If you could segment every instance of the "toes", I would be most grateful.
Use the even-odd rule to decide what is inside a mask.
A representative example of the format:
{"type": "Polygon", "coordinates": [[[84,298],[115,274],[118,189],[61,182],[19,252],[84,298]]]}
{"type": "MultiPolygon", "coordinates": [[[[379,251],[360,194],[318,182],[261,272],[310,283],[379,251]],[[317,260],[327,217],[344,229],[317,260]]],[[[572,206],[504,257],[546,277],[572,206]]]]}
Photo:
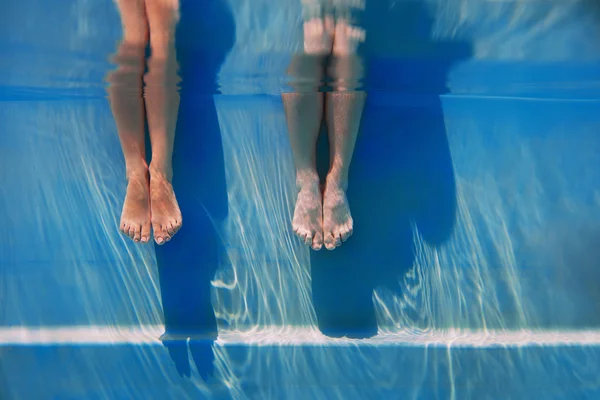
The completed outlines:
{"type": "Polygon", "coordinates": [[[173,234],[170,236],[172,236],[180,230],[182,226],[181,220],[175,220],[175,222],[173,224],[173,234]]]}
{"type": "Polygon", "coordinates": [[[133,228],[132,228],[131,232],[133,233],[133,237],[132,238],[135,242],[139,242],[141,239],[141,226],[138,225],[133,228]]]}
{"type": "Polygon", "coordinates": [[[120,228],[121,233],[127,236],[129,236],[129,225],[125,223],[123,223],[120,228]]]}
{"type": "Polygon", "coordinates": [[[304,238],[304,244],[308,246],[311,246],[313,241],[313,234],[311,232],[307,232],[304,238]]]}
{"type": "Polygon", "coordinates": [[[166,230],[170,236],[173,236],[176,232],[176,226],[175,228],[174,224],[169,224],[166,230]]]}
{"type": "Polygon", "coordinates": [[[297,236],[302,240],[304,244],[311,247],[312,249],[317,251],[321,249],[323,245],[323,234],[320,232],[313,232],[301,229],[295,229],[294,231],[297,236]]]}
{"type": "Polygon", "coordinates": [[[132,239],[134,238],[135,230],[133,226],[134,225],[127,225],[126,230],[126,235],[132,239]]]}
{"type": "Polygon", "coordinates": [[[335,246],[337,247],[341,246],[342,242],[342,240],[341,235],[339,231],[337,231],[333,234],[334,242],[335,246]]]}
{"type": "Polygon", "coordinates": [[[342,231],[341,231],[340,235],[341,239],[342,242],[346,242],[350,236],[351,235],[349,231],[346,229],[342,231]]]}
{"type": "Polygon", "coordinates": [[[310,244],[312,240],[312,238],[311,237],[309,242],[310,233],[308,231],[300,229],[298,232],[298,237],[302,240],[304,244],[310,244]]]}
{"type": "Polygon", "coordinates": [[[343,243],[344,242],[351,236],[353,232],[353,228],[352,223],[347,223],[342,229],[340,233],[340,235],[343,243]]]}
{"type": "Polygon", "coordinates": [[[131,224],[126,222],[122,222],[119,228],[121,233],[127,236],[136,242],[140,242],[145,243],[149,241],[150,233],[150,223],[138,224],[131,224]]]}
{"type": "Polygon", "coordinates": [[[337,229],[332,232],[325,233],[324,243],[325,247],[329,250],[333,250],[336,248],[341,246],[343,242],[344,242],[353,234],[353,229],[351,224],[344,224],[338,231],[337,229]]]}
{"type": "Polygon", "coordinates": [[[312,249],[316,251],[318,251],[322,248],[323,244],[323,236],[321,232],[316,232],[316,233],[313,238],[312,243],[312,249]]]}
{"type": "Polygon", "coordinates": [[[315,235],[309,231],[300,227],[294,227],[293,229],[295,234],[302,240],[305,245],[310,246],[312,245],[313,241],[313,236],[315,235]]]}
{"type": "Polygon", "coordinates": [[[153,224],[154,232],[154,238],[155,242],[159,245],[166,243],[166,232],[163,230],[162,226],[157,224],[153,224]]]}
{"type": "Polygon", "coordinates": [[[335,242],[335,238],[334,238],[332,233],[330,232],[325,234],[324,243],[325,246],[327,250],[334,250],[336,247],[335,242]]]}
{"type": "Polygon", "coordinates": [[[176,220],[160,226],[158,237],[162,238],[162,242],[158,244],[166,243],[172,239],[174,235],[178,232],[181,227],[180,220],[176,220]]]}
{"type": "Polygon", "coordinates": [[[150,223],[144,223],[141,228],[141,239],[140,239],[142,243],[146,243],[149,241],[150,235],[150,227],[151,227],[150,223]]]}
{"type": "Polygon", "coordinates": [[[162,245],[171,240],[174,234],[178,231],[179,227],[174,225],[175,224],[169,223],[165,224],[153,223],[152,226],[154,230],[154,240],[158,245],[162,245]]]}

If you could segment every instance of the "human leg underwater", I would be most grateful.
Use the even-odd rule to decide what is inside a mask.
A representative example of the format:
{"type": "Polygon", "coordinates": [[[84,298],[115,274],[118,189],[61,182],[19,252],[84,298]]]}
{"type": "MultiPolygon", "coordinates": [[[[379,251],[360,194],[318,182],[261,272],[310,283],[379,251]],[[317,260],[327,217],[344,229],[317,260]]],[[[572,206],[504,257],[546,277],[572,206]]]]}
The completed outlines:
{"type": "Polygon", "coordinates": [[[144,243],[149,241],[151,225],[157,243],[161,244],[169,240],[181,228],[182,218],[171,184],[172,170],[171,160],[179,100],[177,70],[174,42],[175,27],[178,19],[178,0],[116,0],[123,27],[123,38],[114,58],[118,68],[108,74],[107,79],[110,84],[108,91],[112,113],[115,119],[123,153],[125,159],[128,184],[119,226],[121,231],[135,241],[144,243]],[[152,146],[152,161],[149,167],[146,162],[145,125],[147,116],[152,146]],[[144,75],[146,64],[145,53],[148,43],[151,47],[151,56],[148,62],[148,72],[144,75]]]}
{"type": "Polygon", "coordinates": [[[348,239],[353,231],[353,222],[345,192],[347,188],[349,168],[357,137],[366,94],[358,90],[362,74],[362,65],[357,53],[358,46],[365,38],[364,31],[352,24],[348,13],[339,12],[340,6],[332,7],[327,3],[304,0],[304,55],[293,60],[290,73],[293,79],[292,85],[295,92],[282,94],[296,170],[296,182],[299,190],[292,222],[293,232],[307,245],[318,251],[323,245],[331,251],[348,239]],[[330,168],[322,191],[319,185],[319,179],[316,168],[316,145],[323,117],[326,121],[330,146],[330,168]],[[325,60],[329,60],[327,67],[332,78],[333,92],[326,93],[320,92],[323,82],[325,60]]]}

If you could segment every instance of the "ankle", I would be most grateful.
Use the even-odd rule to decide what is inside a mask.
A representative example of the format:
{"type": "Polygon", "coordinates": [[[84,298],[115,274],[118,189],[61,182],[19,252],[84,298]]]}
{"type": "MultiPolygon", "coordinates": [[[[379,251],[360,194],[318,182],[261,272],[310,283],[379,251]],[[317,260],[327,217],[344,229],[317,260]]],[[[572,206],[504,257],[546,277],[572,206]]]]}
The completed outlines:
{"type": "Polygon", "coordinates": [[[148,177],[148,169],[147,165],[145,163],[137,165],[133,166],[129,166],[131,165],[126,166],[126,178],[128,181],[134,179],[134,180],[147,179],[148,177]]]}
{"type": "Polygon", "coordinates": [[[318,188],[320,184],[320,180],[318,174],[314,171],[304,171],[298,170],[296,174],[296,185],[298,190],[309,189],[314,189],[318,188]]]}
{"type": "Polygon", "coordinates": [[[149,167],[149,171],[151,179],[152,178],[156,178],[170,182],[172,181],[172,177],[173,173],[172,167],[163,165],[158,166],[153,163],[151,163],[149,167]]]}
{"type": "Polygon", "coordinates": [[[326,178],[325,188],[330,189],[346,191],[348,187],[348,178],[342,174],[331,171],[326,178]]]}

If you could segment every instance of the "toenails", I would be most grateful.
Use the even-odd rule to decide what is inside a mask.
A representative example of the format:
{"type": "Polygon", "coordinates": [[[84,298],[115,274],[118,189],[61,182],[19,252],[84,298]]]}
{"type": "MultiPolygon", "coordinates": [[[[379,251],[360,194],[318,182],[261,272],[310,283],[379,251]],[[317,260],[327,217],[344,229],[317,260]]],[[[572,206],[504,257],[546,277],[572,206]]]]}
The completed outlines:
{"type": "Polygon", "coordinates": [[[325,245],[328,250],[333,250],[341,245],[349,239],[352,234],[353,228],[353,222],[347,197],[345,191],[338,183],[328,181],[324,192],[323,211],[323,215],[324,231],[326,232],[325,241],[325,245]]]}
{"type": "Polygon", "coordinates": [[[322,236],[322,234],[318,233],[317,232],[313,238],[313,239],[311,247],[313,250],[318,251],[322,248],[323,241],[322,236]]]}
{"type": "Polygon", "coordinates": [[[342,242],[340,234],[336,233],[334,236],[334,243],[336,247],[337,247],[341,246],[342,242]]]}
{"type": "Polygon", "coordinates": [[[292,224],[293,231],[297,237],[301,240],[303,244],[315,250],[319,250],[322,246],[322,195],[318,184],[315,184],[313,179],[300,184],[300,188],[296,202],[292,224]]]}
{"type": "Polygon", "coordinates": [[[180,229],[182,224],[181,212],[171,184],[160,172],[151,169],[150,182],[151,211],[152,219],[151,225],[153,226],[155,241],[158,245],[162,245],[171,240],[180,229]]]}
{"type": "Polygon", "coordinates": [[[306,234],[305,239],[304,241],[305,245],[310,246],[312,245],[312,234],[308,233],[310,234],[306,234]]]}
{"type": "Polygon", "coordinates": [[[173,236],[174,235],[176,231],[174,226],[171,224],[167,229],[168,234],[171,236],[173,236]]]}
{"type": "Polygon", "coordinates": [[[134,242],[139,243],[146,232],[146,228],[150,217],[149,208],[149,190],[146,172],[129,175],[126,193],[120,220],[119,229],[121,233],[128,237],[134,242]]]}

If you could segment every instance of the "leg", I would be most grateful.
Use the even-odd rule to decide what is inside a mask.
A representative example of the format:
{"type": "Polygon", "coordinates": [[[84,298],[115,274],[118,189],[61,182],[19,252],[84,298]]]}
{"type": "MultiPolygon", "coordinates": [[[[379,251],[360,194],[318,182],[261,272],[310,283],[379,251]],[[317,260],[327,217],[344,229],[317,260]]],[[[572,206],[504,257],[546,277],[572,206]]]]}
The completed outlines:
{"type": "Polygon", "coordinates": [[[179,7],[178,0],[145,0],[150,32],[151,56],[148,63],[148,72],[144,78],[145,84],[145,98],[152,151],[152,159],[150,167],[150,192],[152,225],[156,243],[162,244],[170,240],[175,233],[181,228],[182,218],[178,203],[171,182],[173,173],[172,168],[172,156],[179,102],[178,83],[179,85],[178,70],[175,49],[175,30],[179,17],[179,7]]]}
{"type": "Polygon", "coordinates": [[[327,176],[324,194],[323,211],[323,221],[324,243],[327,249],[332,250],[339,246],[353,234],[353,221],[346,195],[349,169],[358,133],[366,95],[364,91],[358,91],[362,77],[361,64],[356,52],[359,43],[364,40],[364,31],[351,25],[347,19],[341,18],[336,21],[335,28],[333,50],[334,61],[331,67],[331,75],[334,81],[334,92],[327,93],[326,102],[326,116],[330,146],[330,169],[327,176]]]}
{"type": "Polygon", "coordinates": [[[121,15],[123,28],[123,39],[114,58],[118,68],[108,74],[107,80],[110,84],[108,91],[111,108],[115,119],[120,140],[126,163],[126,173],[128,184],[120,222],[120,230],[137,242],[148,242],[150,235],[150,211],[149,200],[148,171],[145,159],[144,107],[142,95],[142,79],[145,57],[145,50],[148,38],[148,30],[143,0],[116,0],[121,15]]]}
{"type": "Polygon", "coordinates": [[[322,198],[318,175],[316,169],[316,144],[321,124],[323,108],[323,94],[318,92],[306,93],[286,93],[282,95],[288,124],[288,128],[296,169],[296,181],[298,193],[292,224],[293,231],[306,245],[310,246],[315,250],[320,250],[323,244],[322,225],[322,198]]]}
{"type": "Polygon", "coordinates": [[[330,18],[326,19],[317,14],[307,18],[304,27],[304,45],[306,54],[294,58],[290,67],[290,74],[293,80],[292,85],[295,89],[295,93],[284,93],[282,97],[288,125],[288,130],[296,168],[296,183],[299,190],[292,222],[292,227],[295,233],[306,245],[310,246],[315,250],[320,250],[323,244],[322,225],[322,196],[316,166],[316,145],[321,126],[323,111],[323,93],[318,91],[321,84],[323,72],[323,59],[331,50],[331,35],[327,25],[330,18]]]}

